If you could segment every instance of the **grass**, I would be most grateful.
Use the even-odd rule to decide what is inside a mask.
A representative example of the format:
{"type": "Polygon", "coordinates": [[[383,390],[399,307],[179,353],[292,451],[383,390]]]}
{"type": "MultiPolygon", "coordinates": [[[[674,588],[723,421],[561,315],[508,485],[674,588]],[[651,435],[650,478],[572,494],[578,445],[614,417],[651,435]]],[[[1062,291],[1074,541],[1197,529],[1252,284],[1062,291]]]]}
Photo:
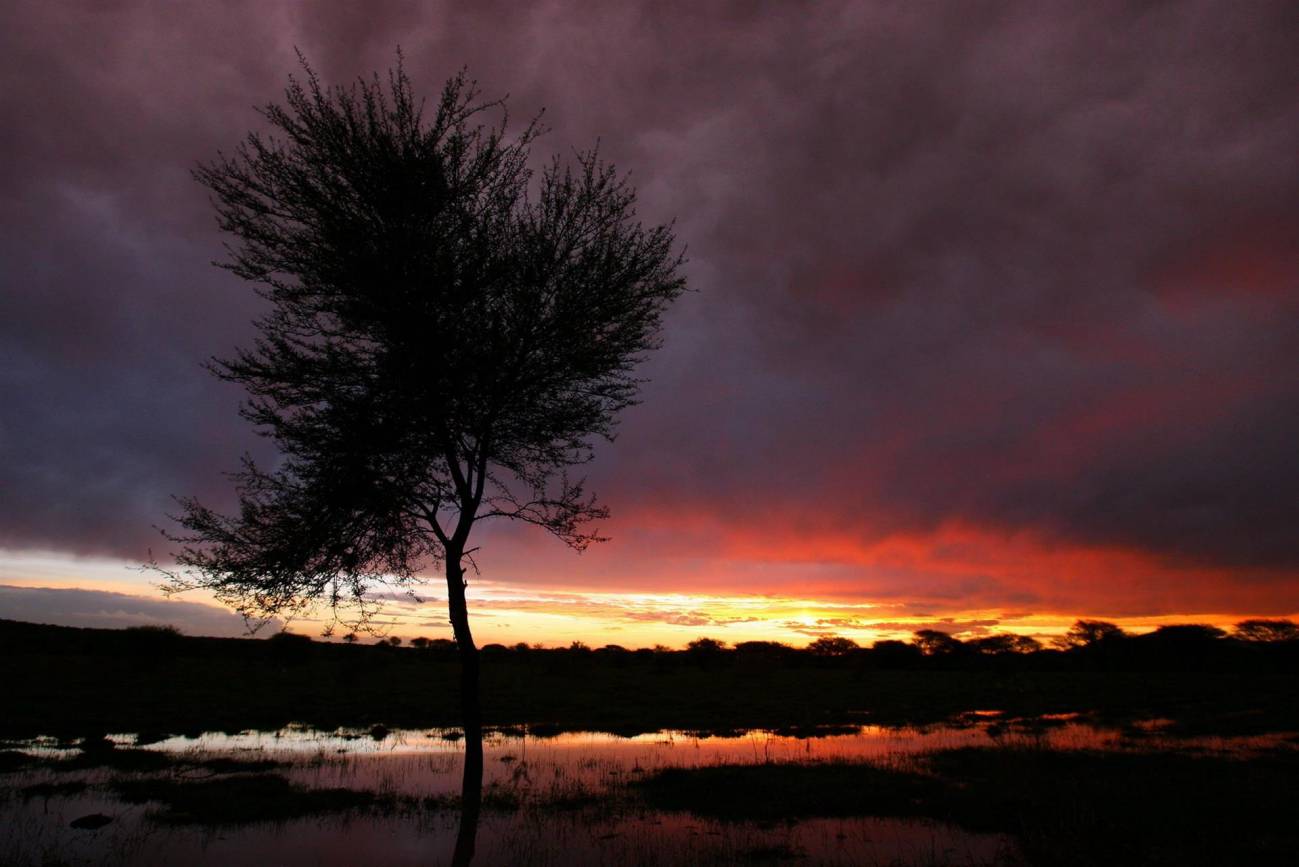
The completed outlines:
{"type": "Polygon", "coordinates": [[[142,749],[101,748],[76,750],[69,756],[53,754],[30,755],[11,751],[0,752],[0,757],[11,755],[15,757],[12,761],[0,761],[0,772],[36,769],[41,768],[60,773],[64,773],[96,769],[104,769],[121,773],[147,774],[168,771],[175,773],[198,771],[213,775],[270,771],[285,766],[285,762],[269,759],[244,759],[221,756],[202,758],[187,754],[177,754],[142,749]]]}

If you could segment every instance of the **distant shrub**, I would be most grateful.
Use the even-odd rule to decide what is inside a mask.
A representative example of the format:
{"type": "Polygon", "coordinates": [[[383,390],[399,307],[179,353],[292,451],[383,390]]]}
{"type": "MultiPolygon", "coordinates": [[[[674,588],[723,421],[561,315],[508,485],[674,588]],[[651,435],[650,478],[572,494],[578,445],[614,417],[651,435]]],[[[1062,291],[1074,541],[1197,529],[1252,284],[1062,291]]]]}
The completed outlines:
{"type": "Polygon", "coordinates": [[[1226,632],[1220,628],[1207,624],[1175,624],[1160,626],[1146,638],[1163,641],[1186,642],[1205,642],[1214,641],[1226,637],[1226,632]]]}
{"type": "Polygon", "coordinates": [[[1031,653],[1042,649],[1041,643],[1031,637],[1007,633],[981,637],[965,642],[965,646],[977,653],[987,655],[1001,655],[1019,653],[1031,653]]]}
{"type": "Polygon", "coordinates": [[[1094,646],[1105,642],[1109,642],[1126,637],[1126,633],[1117,625],[1105,621],[1080,619],[1063,635],[1056,638],[1052,643],[1061,649],[1069,649],[1094,646]]]}
{"type": "Polygon", "coordinates": [[[806,649],[811,654],[824,657],[842,657],[860,649],[858,644],[853,640],[839,636],[822,636],[809,644],[806,649]]]}
{"type": "Polygon", "coordinates": [[[1266,643],[1299,640],[1299,626],[1292,621],[1285,619],[1249,619],[1236,624],[1232,633],[1233,637],[1243,641],[1266,643]]]}
{"type": "Polygon", "coordinates": [[[169,638],[181,637],[183,633],[178,627],[169,624],[163,625],[158,625],[150,624],[127,627],[124,632],[133,636],[141,636],[169,638]]]}
{"type": "Polygon", "coordinates": [[[184,641],[184,636],[177,627],[170,625],[140,625],[126,628],[121,634],[129,651],[138,654],[174,653],[184,641]]]}
{"type": "Polygon", "coordinates": [[[784,643],[769,641],[754,640],[736,643],[733,650],[742,655],[777,655],[789,653],[793,649],[784,643]]]}
{"type": "Polygon", "coordinates": [[[280,631],[266,638],[266,645],[274,656],[282,660],[287,659],[299,659],[309,654],[314,643],[310,636],[284,631],[280,631]]]}
{"type": "Polygon", "coordinates": [[[923,658],[923,653],[918,646],[897,640],[882,640],[874,643],[870,651],[870,658],[876,667],[888,669],[907,669],[916,666],[923,658]]]}
{"type": "Polygon", "coordinates": [[[925,656],[950,656],[963,649],[963,643],[946,632],[930,629],[922,629],[914,632],[912,642],[925,656]]]}
{"type": "Polygon", "coordinates": [[[271,643],[281,646],[303,646],[312,644],[313,640],[310,636],[286,631],[280,631],[268,637],[266,640],[271,643]]]}

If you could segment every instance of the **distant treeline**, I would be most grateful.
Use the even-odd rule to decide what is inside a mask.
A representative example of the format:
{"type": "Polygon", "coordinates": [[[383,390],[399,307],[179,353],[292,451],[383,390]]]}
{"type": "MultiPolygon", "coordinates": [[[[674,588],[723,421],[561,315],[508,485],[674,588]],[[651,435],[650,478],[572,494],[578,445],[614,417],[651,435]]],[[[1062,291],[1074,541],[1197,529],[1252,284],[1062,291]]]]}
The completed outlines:
{"type": "MultiPolygon", "coordinates": [[[[1083,623],[1056,648],[988,636],[962,641],[921,632],[910,641],[882,641],[867,649],[831,636],[800,649],[769,642],[741,642],[733,648],[703,637],[684,649],[569,646],[565,648],[488,645],[483,651],[484,720],[495,726],[527,725],[530,731],[594,730],[633,734],[668,729],[710,731],[757,727],[778,730],[832,725],[917,724],[942,721],[975,708],[996,708],[1015,718],[1080,711],[1111,720],[1170,718],[1205,731],[1299,730],[1299,641],[1287,637],[1285,624],[1227,634],[1199,627],[1168,627],[1148,635],[1128,636],[1113,628],[1083,623]]],[[[0,681],[6,685],[0,737],[83,736],[88,732],[186,733],[276,729],[294,722],[321,728],[457,726],[460,663],[451,641],[394,642],[374,636],[338,643],[283,632],[264,639],[191,637],[170,628],[84,629],[0,620],[0,681]]]]}
{"type": "MultiPolygon", "coordinates": [[[[866,648],[845,637],[823,636],[802,649],[772,641],[746,641],[733,645],[703,636],[680,650],[663,647],[629,649],[615,644],[593,648],[579,641],[558,649],[520,643],[512,646],[488,644],[481,649],[486,661],[548,663],[565,667],[575,664],[681,666],[801,667],[806,666],[887,670],[957,670],[970,669],[1042,671],[1169,670],[1233,670],[1283,671],[1299,668],[1299,626],[1292,621],[1253,619],[1238,623],[1231,632],[1206,624],[1164,625],[1149,633],[1131,634],[1106,621],[1080,620],[1048,647],[1031,637],[1007,633],[961,640],[937,629],[917,630],[909,641],[881,640],[866,648]]],[[[307,636],[282,631],[264,640],[187,637],[171,626],[147,626],[113,630],[59,627],[0,620],[0,652],[55,654],[101,653],[150,656],[267,656],[284,661],[337,655],[346,659],[379,654],[422,655],[451,661],[457,651],[453,640],[417,638],[405,644],[396,637],[372,637],[367,642],[351,634],[342,643],[315,641],[307,636]]]]}
{"type": "MultiPolygon", "coordinates": [[[[823,636],[802,649],[772,641],[745,641],[732,646],[708,636],[694,640],[683,651],[661,647],[631,650],[615,645],[592,649],[580,642],[558,651],[526,646],[486,645],[484,655],[502,657],[521,654],[554,653],[624,662],[632,660],[720,665],[806,665],[858,667],[881,670],[961,669],[1038,670],[1195,670],[1245,668],[1269,670],[1299,669],[1299,626],[1288,620],[1243,620],[1230,632],[1208,624],[1178,624],[1162,626],[1149,633],[1130,634],[1111,622],[1081,619],[1048,647],[1032,637],[1008,633],[975,637],[963,641],[948,633],[932,629],[916,630],[910,641],[880,640],[867,647],[840,636],[823,636]]],[[[454,653],[453,641],[416,639],[413,647],[454,653]]]]}

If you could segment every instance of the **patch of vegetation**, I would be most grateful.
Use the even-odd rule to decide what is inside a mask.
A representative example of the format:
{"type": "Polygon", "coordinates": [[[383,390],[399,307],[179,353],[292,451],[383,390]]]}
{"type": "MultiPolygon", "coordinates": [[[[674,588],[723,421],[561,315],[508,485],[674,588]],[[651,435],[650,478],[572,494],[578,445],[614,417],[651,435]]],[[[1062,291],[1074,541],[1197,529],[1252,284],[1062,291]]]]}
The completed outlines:
{"type": "Polygon", "coordinates": [[[792,818],[931,815],[946,795],[946,787],[935,779],[922,774],[888,770],[862,762],[731,764],[691,768],[667,768],[631,785],[650,806],[660,809],[686,811],[701,817],[738,821],[774,822],[792,818]]]}
{"type": "Polygon", "coordinates": [[[151,814],[152,819],[164,824],[221,826],[265,822],[281,822],[303,817],[389,806],[392,800],[369,792],[341,788],[315,789],[293,785],[281,775],[257,774],[194,782],[171,779],[124,779],[111,782],[111,788],[118,797],[131,804],[157,803],[158,809],[151,814]]]}
{"type": "MultiPolygon", "coordinates": [[[[120,772],[144,774],[171,771],[177,773],[202,772],[210,775],[263,772],[271,771],[284,766],[287,762],[264,758],[239,758],[223,756],[201,758],[193,755],[132,748],[102,748],[97,745],[91,750],[82,749],[67,755],[50,754],[30,755],[14,751],[10,760],[12,770],[40,767],[57,772],[70,772],[91,769],[106,769],[120,772]]],[[[5,759],[0,758],[0,770],[5,767],[5,759]]],[[[6,756],[7,752],[0,752],[0,757],[6,756]]]]}
{"type": "Polygon", "coordinates": [[[928,818],[954,823],[972,831],[1006,833],[1015,837],[1028,861],[1040,867],[1106,864],[1181,865],[1288,864],[1299,844],[1299,751],[1281,750],[1250,760],[1162,752],[1146,753],[963,748],[935,753],[922,760],[927,774],[852,763],[729,765],[691,769],[668,769],[632,785],[649,806],[727,820],[774,821],[789,817],[891,816],[928,818]]]}
{"type": "Polygon", "coordinates": [[[93,749],[79,752],[69,758],[50,758],[47,765],[54,770],[69,771],[93,768],[106,768],[117,771],[142,773],[155,772],[172,767],[178,763],[176,757],[161,752],[137,749],[93,749]]]}
{"type": "Polygon", "coordinates": [[[1253,760],[1162,752],[1117,752],[966,748],[936,753],[927,765],[944,779],[957,784],[959,796],[951,799],[952,817],[968,828],[1014,832],[1032,863],[1075,865],[1106,863],[1177,864],[1285,864],[1299,845],[1299,751],[1275,751],[1253,760]]]}

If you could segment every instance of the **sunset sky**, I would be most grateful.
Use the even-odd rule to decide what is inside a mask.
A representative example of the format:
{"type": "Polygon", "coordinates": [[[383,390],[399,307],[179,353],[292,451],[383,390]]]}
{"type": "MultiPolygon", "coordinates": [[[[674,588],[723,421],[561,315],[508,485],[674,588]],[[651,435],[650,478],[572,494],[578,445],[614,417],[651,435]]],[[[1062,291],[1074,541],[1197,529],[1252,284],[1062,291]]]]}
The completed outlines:
{"type": "MultiPolygon", "coordinates": [[[[239,634],[243,623],[198,594],[166,602],[139,564],[170,549],[158,532],[177,494],[228,507],[239,454],[272,455],[236,413],[242,394],[199,366],[249,340],[260,305],[251,288],[209,264],[223,254],[211,207],[189,170],[260,126],[254,107],[279,99],[299,48],[328,82],[390,67],[399,44],[417,89],[431,97],[462,66],[520,119],[547,108],[538,157],[600,142],[603,155],[632,173],[646,221],[676,220],[692,290],[672,308],[642,396],[590,469],[590,486],[612,510],[607,542],[579,555],[531,528],[482,526],[469,604],[478,641],[680,646],[693,638],[807,640],[834,633],[865,643],[934,627],[965,637],[1001,631],[1050,636],[1078,617],[1101,617],[1138,629],[1175,620],[1229,624],[1248,616],[1296,616],[1299,602],[1299,3],[1279,2],[1103,2],[547,3],[6,2],[0,17],[0,617],[88,626],[173,623],[191,634],[239,634]]],[[[397,636],[451,637],[437,573],[426,593],[393,599],[378,619],[397,636]]]]}

